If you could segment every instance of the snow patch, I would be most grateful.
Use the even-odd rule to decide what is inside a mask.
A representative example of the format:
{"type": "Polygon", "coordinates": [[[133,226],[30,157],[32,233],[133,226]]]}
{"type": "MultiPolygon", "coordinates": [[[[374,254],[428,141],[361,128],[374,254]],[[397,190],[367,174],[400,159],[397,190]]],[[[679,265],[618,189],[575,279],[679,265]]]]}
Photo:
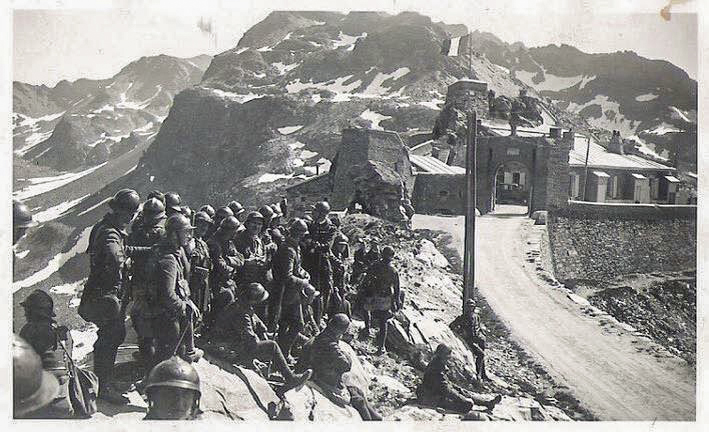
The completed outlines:
{"type": "Polygon", "coordinates": [[[268,46],[263,46],[265,47],[258,48],[257,51],[262,52],[272,51],[272,48],[268,46]]]}
{"type": "Polygon", "coordinates": [[[56,286],[49,289],[49,292],[60,295],[68,295],[73,296],[79,292],[85,281],[85,279],[78,281],[56,286]]]}
{"type": "Polygon", "coordinates": [[[348,81],[354,75],[349,75],[344,77],[340,77],[334,80],[318,83],[306,82],[308,83],[302,83],[299,79],[286,85],[286,90],[290,93],[296,93],[304,89],[313,88],[331,91],[335,93],[349,93],[361,85],[361,81],[357,80],[350,84],[345,85],[344,82],[348,81]]]}
{"type": "Polygon", "coordinates": [[[316,104],[322,100],[322,97],[320,96],[321,95],[316,93],[311,96],[312,101],[316,104]]]}
{"type": "Polygon", "coordinates": [[[62,111],[62,112],[51,114],[36,118],[34,118],[22,115],[25,118],[17,125],[20,126],[31,127],[35,126],[38,122],[49,122],[54,120],[62,116],[66,111],[62,111]]]}
{"type": "Polygon", "coordinates": [[[301,64],[299,63],[295,63],[289,64],[287,65],[281,62],[275,62],[277,63],[272,63],[272,66],[276,67],[278,69],[279,75],[283,75],[292,70],[296,68],[301,64]]]}
{"type": "Polygon", "coordinates": [[[237,55],[246,51],[250,48],[248,47],[244,47],[239,49],[238,49],[235,54],[237,55]]]}
{"type": "Polygon", "coordinates": [[[52,130],[45,132],[34,132],[25,138],[25,144],[26,145],[15,151],[16,155],[23,156],[38,144],[49,138],[52,134],[52,130]]]}
{"type": "Polygon", "coordinates": [[[23,200],[58,188],[77,180],[97,170],[106,165],[106,161],[104,163],[77,173],[68,173],[52,177],[43,177],[28,179],[31,186],[24,188],[19,191],[13,192],[13,197],[19,200],[23,200]]]}
{"type": "Polygon", "coordinates": [[[633,135],[628,137],[629,140],[633,140],[639,145],[635,147],[642,153],[653,158],[656,158],[664,161],[668,161],[668,159],[657,153],[654,148],[650,147],[644,140],[640,138],[636,135],[633,135]]]}
{"type": "Polygon", "coordinates": [[[665,122],[663,122],[663,123],[654,128],[650,130],[645,131],[649,134],[660,135],[664,135],[668,133],[681,132],[683,132],[681,130],[677,128],[672,125],[665,122]]]}
{"type": "Polygon", "coordinates": [[[302,159],[309,159],[314,157],[318,155],[318,154],[319,153],[308,150],[302,150],[299,157],[302,159]]]}
{"type": "Polygon", "coordinates": [[[236,101],[243,104],[251,100],[263,97],[262,95],[255,94],[251,92],[245,95],[225,91],[217,89],[211,89],[211,91],[219,97],[231,100],[236,101]]]}
{"type": "Polygon", "coordinates": [[[108,202],[112,197],[109,196],[109,197],[92,206],[85,210],[77,214],[77,216],[81,216],[92,211],[102,205],[108,202]]]}
{"type": "Polygon", "coordinates": [[[596,79],[597,76],[595,75],[591,76],[584,76],[580,84],[579,89],[583,89],[588,83],[596,79]]]}
{"type": "Polygon", "coordinates": [[[563,77],[544,72],[544,81],[538,83],[534,83],[532,78],[537,75],[537,72],[532,72],[521,70],[517,70],[515,73],[516,78],[538,91],[558,91],[575,86],[577,84],[583,81],[583,77],[581,75],[570,77],[563,77]]]}
{"type": "Polygon", "coordinates": [[[302,148],[306,145],[304,143],[296,141],[297,142],[288,144],[290,149],[293,150],[302,148]]]}
{"type": "Polygon", "coordinates": [[[89,196],[88,194],[76,199],[61,203],[53,207],[47,209],[34,215],[34,219],[39,223],[42,223],[53,220],[63,215],[68,211],[77,205],[89,196]]]}
{"type": "Polygon", "coordinates": [[[379,72],[372,81],[363,92],[365,94],[372,94],[381,95],[386,94],[390,88],[382,86],[383,82],[389,79],[397,80],[410,72],[410,69],[407,67],[402,67],[391,73],[387,74],[379,72]]]}
{"type": "Polygon", "coordinates": [[[83,253],[88,247],[89,236],[92,226],[89,226],[82,231],[73,247],[69,251],[57,254],[50,260],[47,266],[26,278],[20,281],[13,283],[12,287],[13,293],[23,288],[32,286],[44,280],[45,280],[61,268],[67,261],[75,256],[79,253],[83,253]]]}
{"type": "Polygon", "coordinates": [[[139,133],[146,132],[153,128],[153,122],[151,121],[142,126],[142,127],[134,129],[133,132],[139,133]]]}
{"type": "Polygon", "coordinates": [[[21,259],[25,258],[29,253],[31,251],[28,249],[20,252],[16,252],[15,255],[16,258],[21,259]]]}
{"type": "Polygon", "coordinates": [[[444,104],[445,102],[444,100],[440,99],[433,99],[430,101],[426,101],[418,102],[418,104],[435,110],[440,110],[440,104],[444,104]]]}
{"type": "Polygon", "coordinates": [[[595,96],[592,100],[580,105],[572,101],[566,110],[574,113],[578,113],[586,107],[593,105],[599,105],[603,114],[598,118],[590,117],[586,118],[587,122],[593,126],[609,130],[619,130],[623,136],[634,135],[637,128],[631,120],[626,118],[623,114],[620,114],[620,108],[619,103],[611,99],[605,95],[600,94],[595,96]]]}
{"type": "Polygon", "coordinates": [[[304,161],[302,159],[298,158],[294,158],[291,162],[293,167],[301,167],[304,165],[304,161]]]}
{"type": "Polygon", "coordinates": [[[635,99],[636,101],[641,102],[650,101],[655,99],[659,97],[658,95],[651,93],[646,93],[648,94],[644,94],[636,96],[635,99]]]}
{"type": "Polygon", "coordinates": [[[138,166],[137,164],[135,165],[124,173],[124,175],[126,175],[136,170],[138,166]]]}
{"type": "Polygon", "coordinates": [[[269,183],[274,182],[280,179],[288,179],[293,178],[293,174],[281,174],[269,173],[265,173],[260,176],[257,181],[259,183],[269,183]]]}
{"type": "Polygon", "coordinates": [[[367,33],[365,32],[358,36],[352,36],[344,34],[340,30],[337,40],[333,40],[334,47],[337,48],[343,47],[347,47],[347,51],[352,51],[357,41],[360,39],[367,37],[367,33]]]}
{"type": "Polygon", "coordinates": [[[495,64],[496,67],[507,74],[510,74],[510,70],[507,68],[503,66],[495,64]]]}
{"type": "Polygon", "coordinates": [[[687,116],[687,114],[683,111],[674,106],[670,106],[670,110],[671,108],[679,117],[681,119],[687,122],[692,122],[687,116]]]}
{"type": "Polygon", "coordinates": [[[302,125],[298,125],[294,126],[289,126],[278,128],[278,132],[284,135],[288,135],[295,132],[299,130],[304,126],[302,125]]]}
{"type": "Polygon", "coordinates": [[[381,121],[391,118],[391,116],[386,116],[368,109],[363,112],[360,115],[361,118],[368,120],[372,122],[372,129],[383,130],[383,129],[380,125],[381,121]]]}

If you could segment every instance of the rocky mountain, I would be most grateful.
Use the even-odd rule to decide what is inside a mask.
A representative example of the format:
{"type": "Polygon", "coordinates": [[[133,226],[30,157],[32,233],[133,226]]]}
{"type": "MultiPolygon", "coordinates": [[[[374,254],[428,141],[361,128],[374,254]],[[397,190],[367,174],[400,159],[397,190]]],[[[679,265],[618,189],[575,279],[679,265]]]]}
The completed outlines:
{"type": "Polygon", "coordinates": [[[560,108],[579,115],[596,128],[620,131],[623,137],[634,139],[649,152],[673,161],[675,151],[680,150],[680,163],[690,169],[696,165],[697,82],[680,68],[666,61],[646,59],[631,51],[608,53],[588,54],[566,44],[529,48],[520,43],[506,44],[491,33],[472,32],[474,49],[505,72],[537,90],[542,96],[550,98],[560,108]]]}
{"type": "Polygon", "coordinates": [[[133,174],[137,188],[146,190],[177,185],[185,197],[194,205],[207,200],[218,201],[236,196],[249,204],[264,193],[279,193],[286,184],[326,171],[338,148],[341,128],[351,125],[398,131],[405,138],[430,134],[444,100],[448,84],[469,76],[488,82],[499,95],[516,96],[524,84],[506,74],[484,57],[473,57],[471,75],[466,60],[441,55],[441,47],[451,30],[460,30],[415,13],[404,13],[394,16],[377,12],[274,12],[246,32],[235,47],[214,57],[200,84],[178,95],[168,116],[137,170],[133,174]]]}
{"type": "Polygon", "coordinates": [[[155,134],[166,115],[175,95],[189,86],[198,83],[211,58],[205,55],[187,59],[160,55],[152,57],[143,57],[129,64],[111,78],[100,80],[80,79],[74,82],[60,81],[55,87],[37,86],[19,82],[13,82],[13,146],[15,155],[39,165],[44,165],[63,171],[106,162],[109,158],[130,150],[137,144],[155,134]]]}

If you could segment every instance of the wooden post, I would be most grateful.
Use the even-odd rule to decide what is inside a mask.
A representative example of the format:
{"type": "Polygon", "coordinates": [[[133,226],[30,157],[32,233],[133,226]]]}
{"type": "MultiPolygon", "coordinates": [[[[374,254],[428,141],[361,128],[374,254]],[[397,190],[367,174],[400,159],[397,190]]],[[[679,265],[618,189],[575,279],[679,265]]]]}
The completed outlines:
{"type": "Polygon", "coordinates": [[[475,229],[476,197],[476,167],[477,121],[477,114],[473,109],[473,112],[468,114],[467,123],[466,150],[466,202],[465,225],[464,271],[463,304],[463,312],[465,309],[466,300],[474,296],[475,284],[475,229]]]}

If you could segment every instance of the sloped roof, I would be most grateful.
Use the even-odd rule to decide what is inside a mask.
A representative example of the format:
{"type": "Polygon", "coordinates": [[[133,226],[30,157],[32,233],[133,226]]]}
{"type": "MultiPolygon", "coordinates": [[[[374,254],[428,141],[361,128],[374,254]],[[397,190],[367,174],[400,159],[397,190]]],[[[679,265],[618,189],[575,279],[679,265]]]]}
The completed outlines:
{"type": "Polygon", "coordinates": [[[458,166],[451,166],[434,157],[426,156],[410,155],[409,157],[411,162],[418,170],[435,174],[465,174],[466,169],[458,166]]]}
{"type": "MultiPolygon", "coordinates": [[[[594,168],[617,169],[650,170],[675,170],[673,168],[654,161],[630,154],[624,155],[608,152],[605,148],[591,140],[590,144],[588,166],[594,168]]],[[[579,135],[575,135],[574,146],[571,150],[569,156],[569,164],[572,166],[585,166],[587,143],[586,137],[579,135]]]]}

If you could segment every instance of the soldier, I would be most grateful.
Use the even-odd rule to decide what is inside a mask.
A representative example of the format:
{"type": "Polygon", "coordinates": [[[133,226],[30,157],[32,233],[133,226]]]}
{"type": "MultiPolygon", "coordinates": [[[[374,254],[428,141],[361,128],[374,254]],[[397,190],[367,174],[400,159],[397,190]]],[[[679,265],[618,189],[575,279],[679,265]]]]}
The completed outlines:
{"type": "Polygon", "coordinates": [[[351,315],[351,305],[347,299],[349,280],[349,248],[348,239],[344,234],[338,233],[334,240],[330,257],[333,274],[333,292],[331,297],[330,308],[327,314],[331,316],[338,313],[343,313],[350,317],[351,315]]]}
{"type": "MultiPolygon", "coordinates": [[[[152,323],[153,317],[148,304],[148,291],[151,276],[147,270],[148,255],[133,259],[132,274],[129,297],[134,301],[130,313],[132,324],[137,333],[140,359],[145,367],[150,367],[155,350],[154,345],[152,323]]],[[[142,218],[134,222],[127,243],[132,246],[138,246],[151,247],[159,242],[164,235],[164,225],[166,217],[164,204],[157,198],[150,198],[143,205],[142,218]]]]}
{"type": "Polygon", "coordinates": [[[181,206],[181,210],[180,212],[184,215],[191,221],[192,221],[193,216],[193,212],[191,208],[188,206],[183,206],[185,205],[181,206]]]}
{"type": "Polygon", "coordinates": [[[205,213],[212,219],[214,219],[216,213],[214,208],[210,205],[208,204],[204,204],[199,210],[200,212],[204,212],[205,213]]]}
{"type": "Polygon", "coordinates": [[[255,313],[254,306],[265,302],[269,295],[262,285],[254,282],[247,285],[243,294],[238,300],[225,308],[217,319],[216,327],[221,338],[230,342],[239,356],[239,361],[243,366],[252,367],[254,358],[264,362],[271,362],[275,368],[283,377],[285,381],[285,386],[279,389],[279,393],[283,394],[289,390],[303,385],[312,376],[312,370],[307,370],[299,374],[294,374],[288,365],[280,346],[274,341],[267,339],[267,328],[255,313]]]}
{"type": "Polygon", "coordinates": [[[151,371],[147,379],[146,392],[148,403],[148,409],[145,420],[198,420],[201,392],[199,375],[193,366],[179,357],[174,356],[157,364],[151,371]]]}
{"type": "Polygon", "coordinates": [[[191,361],[197,361],[201,356],[201,351],[189,345],[192,339],[192,315],[200,313],[190,298],[190,291],[187,279],[190,272],[188,259],[183,249],[191,240],[193,227],[185,216],[181,214],[174,214],[165,222],[165,237],[153,248],[149,268],[152,273],[152,284],[150,305],[154,312],[153,327],[155,338],[155,348],[154,364],[168,359],[172,356],[178,354],[191,361]]]}
{"type": "Polygon", "coordinates": [[[289,359],[292,347],[304,327],[304,320],[301,299],[304,288],[308,286],[310,277],[301,267],[301,252],[299,243],[308,233],[308,228],[304,221],[299,219],[294,219],[289,228],[289,235],[284,243],[279,248],[273,260],[274,294],[275,299],[268,308],[273,311],[269,316],[269,328],[274,329],[278,324],[278,342],[285,357],[289,359]]]}
{"type": "Polygon", "coordinates": [[[59,391],[59,383],[55,376],[43,369],[41,360],[30,344],[20,337],[13,334],[12,354],[13,358],[13,417],[18,419],[27,418],[53,418],[49,406],[55,399],[59,391]]]}
{"type": "MultiPolygon", "coordinates": [[[[220,207],[216,212],[213,218],[214,224],[213,222],[212,228],[208,231],[207,236],[208,239],[211,238],[216,231],[219,227],[222,221],[228,217],[234,216],[232,210],[228,207],[220,207]]],[[[237,217],[237,222],[240,224],[237,217]]]]}
{"type": "Polygon", "coordinates": [[[134,218],[139,207],[140,199],[137,193],[130,189],[121,189],[108,203],[111,210],[91,230],[87,252],[90,257],[90,273],[86,282],[79,307],[79,313],[85,320],[93,322],[98,326],[97,339],[94,345],[94,371],[100,382],[98,398],[115,403],[124,404],[128,403],[128,399],[115,389],[112,383],[114,364],[118,348],[126,337],[125,320],[125,309],[127,302],[124,298],[126,276],[124,266],[127,257],[136,257],[150,252],[150,248],[125,245],[127,234],[125,230],[134,218]]]}
{"type": "Polygon", "coordinates": [[[182,211],[181,203],[181,199],[180,195],[174,192],[169,192],[165,194],[165,205],[167,218],[177,213],[181,213],[182,211]]]}
{"type": "Polygon", "coordinates": [[[235,216],[241,223],[241,217],[240,217],[245,211],[245,210],[241,203],[240,203],[236,201],[231,201],[228,205],[227,207],[232,211],[234,217],[235,216]]]}
{"type": "MultiPolygon", "coordinates": [[[[244,259],[243,266],[238,278],[238,284],[241,286],[246,286],[251,283],[258,283],[264,286],[270,286],[273,278],[269,272],[273,255],[272,248],[267,248],[264,244],[260,236],[263,226],[264,218],[260,212],[253,211],[248,214],[244,223],[246,229],[235,234],[234,243],[237,251],[243,255],[244,259]]],[[[263,320],[267,320],[267,308],[265,302],[255,306],[258,316],[263,320]]]]}
{"type": "Polygon", "coordinates": [[[26,205],[17,200],[13,200],[13,245],[17,243],[25,234],[28,229],[38,225],[36,221],[34,221],[31,213],[26,205]]]}
{"type": "Polygon", "coordinates": [[[485,364],[485,356],[486,342],[485,327],[481,323],[479,311],[473,298],[466,299],[464,315],[459,316],[451,323],[450,327],[461,331],[463,335],[464,340],[475,356],[476,371],[478,380],[490,380],[486,373],[485,364]]]}
{"type": "Polygon", "coordinates": [[[388,321],[392,318],[393,314],[401,308],[400,297],[401,299],[399,276],[392,263],[395,253],[393,247],[387,246],[382,249],[382,259],[369,267],[364,284],[366,290],[364,308],[367,312],[365,318],[365,329],[369,331],[372,319],[379,321],[379,333],[377,339],[378,354],[386,352],[385,345],[387,334],[388,321]]]}
{"type": "Polygon", "coordinates": [[[283,196],[279,204],[283,218],[287,218],[288,216],[288,204],[287,197],[283,196]]]}
{"type": "Polygon", "coordinates": [[[149,199],[155,198],[162,202],[163,206],[165,205],[166,201],[166,199],[165,194],[158,190],[152,190],[147,196],[146,200],[151,200],[149,199]]]}
{"type": "Polygon", "coordinates": [[[207,243],[213,268],[210,274],[209,282],[212,292],[212,303],[209,317],[206,322],[209,327],[222,308],[234,301],[236,294],[236,286],[235,279],[244,262],[244,258],[234,246],[233,239],[240,225],[236,217],[231,216],[224,218],[217,230],[207,243]]]}
{"type": "Polygon", "coordinates": [[[446,344],[439,344],[430,362],[425,371],[423,379],[416,391],[419,403],[430,406],[437,407],[461,413],[467,413],[472,409],[475,403],[484,406],[490,411],[501,399],[500,395],[490,398],[470,392],[453,383],[445,374],[452,350],[446,344]]]}
{"type": "Polygon", "coordinates": [[[314,302],[315,322],[320,326],[325,313],[329,308],[329,302],[332,291],[332,269],[329,257],[334,237],[337,232],[337,228],[332,223],[328,217],[330,210],[330,205],[325,201],[320,201],[315,204],[313,213],[315,218],[308,228],[310,234],[309,237],[310,242],[306,254],[311,267],[306,269],[311,273],[313,284],[321,293],[321,297],[314,302]]]}
{"type": "Polygon", "coordinates": [[[67,355],[71,352],[72,343],[68,330],[65,326],[58,327],[54,319],[55,315],[52,298],[44,291],[37,289],[30,294],[21,304],[23,306],[27,322],[22,328],[19,335],[32,346],[41,359],[43,369],[54,375],[59,383],[58,392],[52,402],[46,407],[45,414],[50,418],[69,418],[73,416],[73,410],[69,398],[68,382],[69,378],[67,365],[68,361],[67,355]],[[65,343],[66,350],[60,344],[65,343]]]}
{"type": "Polygon", "coordinates": [[[209,248],[204,238],[207,232],[214,222],[207,213],[200,211],[195,214],[194,248],[192,248],[190,259],[191,269],[189,282],[191,293],[191,297],[203,317],[209,313],[210,306],[211,294],[209,283],[209,276],[212,268],[212,264],[209,252],[209,248]]]}
{"type": "Polygon", "coordinates": [[[494,103],[495,97],[496,95],[494,90],[490,89],[487,94],[487,98],[488,106],[490,117],[494,117],[494,103]]]}

